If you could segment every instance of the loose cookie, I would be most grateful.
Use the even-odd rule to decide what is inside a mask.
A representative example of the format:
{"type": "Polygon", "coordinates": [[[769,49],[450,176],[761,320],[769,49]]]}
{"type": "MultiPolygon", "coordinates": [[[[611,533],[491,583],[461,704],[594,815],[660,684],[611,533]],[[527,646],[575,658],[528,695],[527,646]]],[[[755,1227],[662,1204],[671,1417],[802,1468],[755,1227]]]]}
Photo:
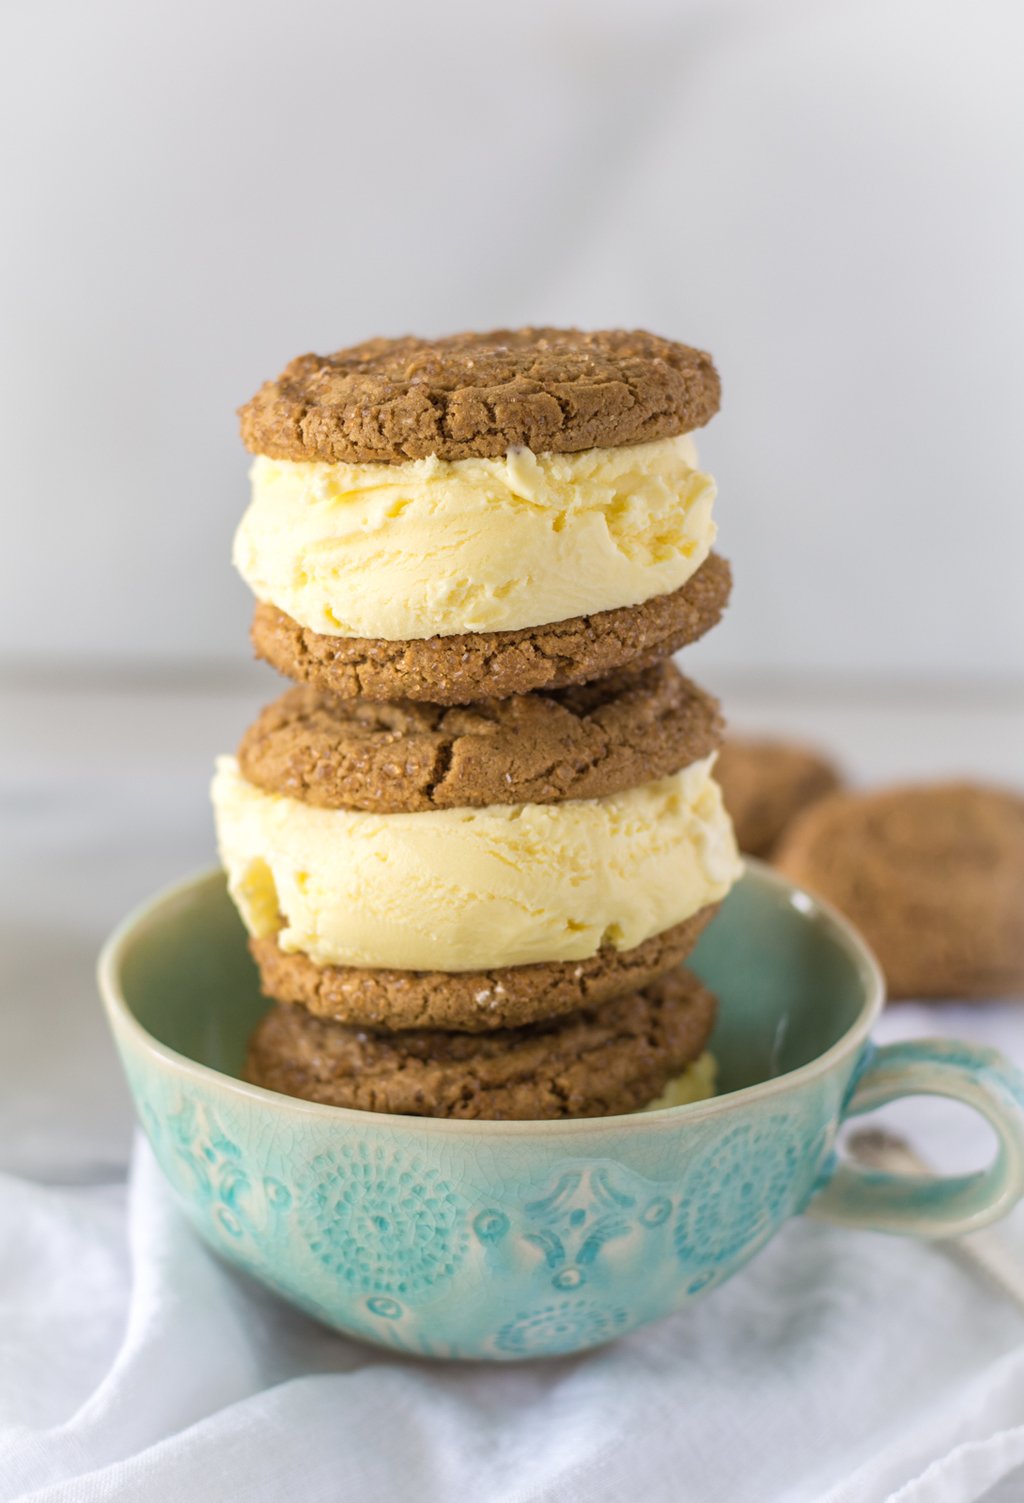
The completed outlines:
{"type": "Polygon", "coordinates": [[[302,953],[284,953],[273,936],[249,941],[258,966],[264,993],[277,1001],[299,1005],[312,1014],[341,1023],[387,1031],[434,1028],[481,1033],[521,1026],[600,1006],[621,995],[641,989],[684,961],[719,905],[713,903],[686,920],[626,951],[609,946],[583,961],[553,962],[466,972],[427,972],[359,967],[319,966],[302,953]]]}
{"type": "Polygon", "coordinates": [[[1024,798],[1009,792],[967,783],[910,786],[869,794],[834,794],[811,807],[788,828],[775,862],[786,875],[834,903],[860,930],[879,958],[893,998],[991,997],[1024,994],[1024,798]]]}
{"type": "Polygon", "coordinates": [[[728,737],[720,751],[714,770],[742,852],[767,858],[790,822],[800,811],[839,787],[842,779],[834,765],[818,751],[797,744],[780,741],[728,737]]]}
{"type": "Polygon", "coordinates": [[[309,686],[294,687],[266,709],[244,735],[238,755],[242,775],[260,788],[320,806],[387,813],[597,798],[664,777],[709,755],[720,744],[723,726],[716,702],[666,661],[636,674],[619,674],[585,685],[457,707],[402,701],[390,703],[340,699],[309,686]]]}
{"type": "Polygon", "coordinates": [[[283,460],[398,464],[430,455],[449,460],[502,455],[517,445],[539,452],[577,452],[589,448],[637,444],[686,432],[705,425],[719,408],[720,383],[710,355],[642,331],[583,331],[542,327],[454,335],[433,341],[417,338],[377,339],[325,356],[310,354],[293,359],[277,379],[266,383],[240,411],[243,441],[252,452],[283,460]]]}
{"type": "Polygon", "coordinates": [[[343,698],[385,701],[408,699],[442,705],[465,704],[588,682],[626,668],[638,672],[706,634],[721,618],[731,590],[731,571],[725,559],[712,553],[692,577],[676,591],[630,606],[537,627],[498,632],[479,632],[400,641],[329,636],[307,630],[270,604],[258,603],[253,618],[252,639],[257,655],[286,676],[343,698]]]}
{"type": "Polygon", "coordinates": [[[427,1030],[395,1035],[375,1034],[316,1019],[300,1008],[276,1007],[261,1022],[251,1040],[243,1075],[248,1081],[282,1093],[332,1105],[407,1115],[478,1119],[544,1119],[598,1116],[629,1112],[654,1100],[703,1050],[714,1024],[715,999],[688,971],[676,970],[652,985],[593,1011],[577,1013],[551,1024],[478,1035],[427,1030]]]}

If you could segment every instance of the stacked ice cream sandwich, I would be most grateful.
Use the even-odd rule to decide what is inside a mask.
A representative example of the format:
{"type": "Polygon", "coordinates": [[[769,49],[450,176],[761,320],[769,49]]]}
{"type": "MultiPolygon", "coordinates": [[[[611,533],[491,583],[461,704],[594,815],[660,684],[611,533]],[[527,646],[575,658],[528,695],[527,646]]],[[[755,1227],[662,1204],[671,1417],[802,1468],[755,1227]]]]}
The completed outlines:
{"type": "Polygon", "coordinates": [[[716,702],[679,672],[670,655],[714,626],[729,597],[729,567],[712,551],[714,482],[699,469],[692,433],[717,411],[720,383],[705,353],[644,333],[528,329],[439,339],[376,340],[326,357],[301,356],[242,408],[242,437],[255,454],[252,501],[236,536],[235,562],[258,598],[252,634],[258,654],[297,682],[245,732],[237,757],[220,760],[213,791],[221,853],[267,994],[275,1001],[250,1042],[246,1078],[285,1093],[358,1109],[453,1117],[544,1118],[603,1115],[696,1098],[713,1088],[706,1052],[716,1001],[682,964],[740,870],[733,832],[711,772],[723,729],[716,702]]]}

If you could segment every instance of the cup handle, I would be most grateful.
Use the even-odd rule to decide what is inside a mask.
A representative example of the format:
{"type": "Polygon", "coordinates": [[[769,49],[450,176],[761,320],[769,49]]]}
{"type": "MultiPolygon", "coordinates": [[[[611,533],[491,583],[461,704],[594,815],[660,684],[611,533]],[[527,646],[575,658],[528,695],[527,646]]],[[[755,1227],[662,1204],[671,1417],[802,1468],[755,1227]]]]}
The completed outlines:
{"type": "Polygon", "coordinates": [[[953,1176],[887,1173],[833,1158],[825,1172],[827,1179],[805,1208],[808,1215],[843,1225],[927,1238],[942,1238],[974,1231],[1004,1216],[1024,1194],[1024,1075],[1001,1054],[987,1047],[943,1039],[922,1039],[891,1044],[869,1051],[844,1111],[842,1120],[858,1116],[906,1095],[944,1096],[973,1107],[991,1124],[998,1138],[997,1156],[987,1168],[967,1175],[953,1176]]]}

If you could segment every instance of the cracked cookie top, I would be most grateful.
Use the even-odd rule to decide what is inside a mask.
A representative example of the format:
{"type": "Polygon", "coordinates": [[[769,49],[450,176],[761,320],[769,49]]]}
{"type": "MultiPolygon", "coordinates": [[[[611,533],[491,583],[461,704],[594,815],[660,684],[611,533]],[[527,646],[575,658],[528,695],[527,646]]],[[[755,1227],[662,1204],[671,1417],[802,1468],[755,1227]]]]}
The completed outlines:
{"type": "Polygon", "coordinates": [[[720,382],[709,354],[644,331],[607,330],[590,332],[541,327],[454,335],[435,340],[416,338],[376,339],[327,355],[306,354],[291,361],[276,380],[268,381],[240,411],[242,439],[251,451],[282,460],[398,464],[434,455],[447,460],[499,456],[520,445],[536,452],[564,452],[641,443],[690,431],[706,424],[719,408],[720,382]]]}
{"type": "Polygon", "coordinates": [[[720,743],[724,729],[716,701],[682,675],[670,661],[634,673],[620,673],[587,684],[453,707],[408,701],[387,703],[340,699],[309,686],[296,686],[266,708],[244,736],[238,754],[242,776],[258,787],[319,806],[385,813],[599,798],[664,777],[709,755],[720,743]]]}

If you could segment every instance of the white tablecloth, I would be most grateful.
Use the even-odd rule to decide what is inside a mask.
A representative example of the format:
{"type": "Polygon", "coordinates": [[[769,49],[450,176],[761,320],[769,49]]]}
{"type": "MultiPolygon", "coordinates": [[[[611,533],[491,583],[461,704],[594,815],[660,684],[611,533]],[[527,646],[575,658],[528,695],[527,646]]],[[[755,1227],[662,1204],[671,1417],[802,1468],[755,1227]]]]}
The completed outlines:
{"type": "MultiPolygon", "coordinates": [[[[940,1248],[795,1220],[748,1269],[691,1311],[582,1358],[503,1368],[418,1364],[359,1346],[322,1329],[221,1264],[195,1239],[170,1201],[146,1147],[131,1144],[130,1112],[95,996],[91,967],[102,933],[139,897],[211,857],[205,787],[210,753],[232,742],[266,686],[198,696],[19,695],[9,700],[0,786],[4,815],[2,1046],[0,1050],[0,1348],[0,1499],[98,1500],[359,1500],[472,1498],[475,1503],[599,1503],[634,1496],[648,1503],[960,1503],[1024,1499],[1024,1350],[1024,1313],[940,1248]]],[[[927,1100],[902,1109],[900,1123],[942,1168],[979,1164],[990,1149],[989,1131],[961,1110],[927,1100]]],[[[1004,1006],[892,1010],[884,1034],[949,1030],[998,1043],[1024,1062],[1024,1011],[1004,1006]]],[[[1024,1258],[1024,1218],[1019,1213],[1002,1230],[1024,1258]]]]}

